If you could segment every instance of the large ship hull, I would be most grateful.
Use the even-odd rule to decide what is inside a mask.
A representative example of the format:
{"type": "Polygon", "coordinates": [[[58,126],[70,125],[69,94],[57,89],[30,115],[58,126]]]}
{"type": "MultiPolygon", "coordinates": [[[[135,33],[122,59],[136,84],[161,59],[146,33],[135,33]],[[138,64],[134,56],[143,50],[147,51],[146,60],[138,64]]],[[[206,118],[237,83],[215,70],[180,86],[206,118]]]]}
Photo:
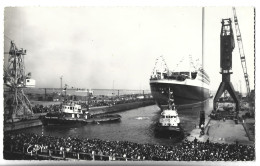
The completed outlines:
{"type": "Polygon", "coordinates": [[[159,82],[153,81],[155,82],[150,82],[151,92],[154,99],[157,105],[161,108],[168,105],[169,94],[168,89],[170,88],[173,92],[173,96],[175,105],[180,106],[192,107],[197,104],[201,104],[202,102],[207,100],[210,96],[209,89],[205,87],[201,86],[197,86],[184,84],[178,83],[167,83],[159,82]]]}

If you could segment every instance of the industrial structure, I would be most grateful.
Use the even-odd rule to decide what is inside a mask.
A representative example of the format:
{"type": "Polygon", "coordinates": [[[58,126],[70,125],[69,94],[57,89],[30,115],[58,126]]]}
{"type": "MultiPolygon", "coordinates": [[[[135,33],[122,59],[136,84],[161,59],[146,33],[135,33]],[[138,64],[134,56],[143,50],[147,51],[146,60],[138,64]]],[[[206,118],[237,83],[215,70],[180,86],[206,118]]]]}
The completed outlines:
{"type": "Polygon", "coordinates": [[[220,55],[220,67],[221,69],[220,74],[222,74],[222,81],[218,89],[213,102],[213,107],[215,111],[217,108],[217,104],[218,100],[225,91],[229,91],[228,92],[233,99],[236,105],[236,111],[238,114],[239,108],[239,102],[233,86],[231,81],[230,80],[230,74],[232,74],[232,54],[233,50],[235,47],[231,18],[227,19],[222,19],[222,25],[220,37],[220,50],[221,48],[220,55]]]}
{"type": "Polygon", "coordinates": [[[241,62],[244,76],[246,85],[247,93],[248,98],[250,95],[250,87],[249,80],[247,72],[246,60],[243,46],[242,37],[239,26],[235,7],[233,7],[234,20],[236,33],[238,46],[240,55],[241,62]]]}
{"type": "Polygon", "coordinates": [[[18,120],[24,118],[31,115],[32,113],[31,104],[30,102],[24,93],[23,89],[27,87],[35,87],[35,80],[31,79],[31,73],[25,74],[24,54],[25,56],[26,54],[26,50],[22,49],[18,49],[13,41],[11,41],[10,49],[8,53],[8,60],[6,65],[5,63],[4,72],[4,82],[5,90],[9,93],[5,93],[4,100],[4,106],[5,106],[4,110],[5,120],[12,120],[12,122],[16,119],[18,120]]]}
{"type": "MultiPolygon", "coordinates": [[[[226,96],[228,91],[229,94],[233,99],[236,105],[236,112],[237,114],[240,108],[238,97],[230,80],[230,74],[232,74],[232,52],[235,47],[235,43],[233,34],[232,23],[231,18],[227,19],[222,19],[222,25],[220,37],[220,50],[221,48],[220,63],[221,70],[220,72],[222,75],[222,81],[215,96],[213,103],[213,107],[215,111],[216,109],[218,100],[224,92],[224,97],[226,96]]],[[[251,95],[248,73],[247,72],[246,60],[243,46],[242,37],[240,30],[236,13],[236,9],[233,7],[234,22],[236,33],[236,37],[238,46],[243,73],[246,85],[247,95],[247,99],[249,99],[251,95]]],[[[241,86],[240,84],[240,88],[241,90],[241,86]]]]}

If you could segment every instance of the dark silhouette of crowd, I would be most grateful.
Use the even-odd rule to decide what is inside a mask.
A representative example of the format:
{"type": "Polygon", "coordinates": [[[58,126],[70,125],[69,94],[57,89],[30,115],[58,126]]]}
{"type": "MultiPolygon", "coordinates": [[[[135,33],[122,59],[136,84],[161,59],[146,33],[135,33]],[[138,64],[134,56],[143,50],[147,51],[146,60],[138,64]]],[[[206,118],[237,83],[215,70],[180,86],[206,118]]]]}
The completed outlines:
{"type": "Polygon", "coordinates": [[[233,144],[215,143],[209,141],[203,142],[198,141],[196,138],[192,141],[185,140],[177,145],[170,146],[151,144],[140,144],[127,141],[110,141],[106,140],[70,137],[43,136],[31,133],[9,133],[4,135],[4,152],[11,152],[33,154],[44,154],[48,156],[57,156],[61,158],[71,158],[85,160],[144,160],[167,161],[251,161],[255,160],[255,150],[254,146],[246,145],[242,145],[237,142],[233,144]]]}
{"type": "Polygon", "coordinates": [[[141,101],[143,101],[152,100],[148,98],[142,98],[144,99],[136,98],[139,96],[129,96],[125,95],[120,97],[110,98],[107,96],[96,97],[92,99],[88,100],[89,105],[85,102],[79,101],[79,103],[83,108],[92,107],[111,106],[120,104],[131,103],[141,101]]]}
{"type": "Polygon", "coordinates": [[[60,104],[53,105],[49,105],[45,106],[37,104],[38,105],[33,106],[32,109],[33,113],[45,113],[53,111],[56,112],[60,110],[61,106],[60,104]]]}
{"type": "MultiPolygon", "coordinates": [[[[76,102],[81,105],[83,109],[84,108],[96,107],[105,106],[111,106],[120,104],[131,103],[138,101],[145,101],[149,99],[143,99],[133,98],[127,99],[123,98],[125,99],[117,99],[113,100],[111,99],[107,100],[101,99],[103,100],[90,100],[88,105],[86,102],[82,102],[78,101],[76,102]]],[[[32,108],[33,113],[42,113],[55,112],[59,112],[62,107],[62,104],[56,104],[48,105],[44,106],[39,104],[34,105],[32,108]]]]}
{"type": "Polygon", "coordinates": [[[89,102],[89,106],[92,107],[107,106],[117,105],[120,104],[131,103],[139,101],[145,101],[149,99],[144,98],[146,99],[139,99],[136,97],[128,97],[122,98],[118,97],[120,98],[110,99],[112,98],[108,99],[96,100],[92,100],[89,102]]]}
{"type": "MultiPolygon", "coordinates": [[[[82,108],[98,107],[105,106],[111,106],[120,104],[131,103],[139,101],[141,101],[152,100],[148,98],[147,97],[139,100],[138,95],[121,95],[123,96],[112,98],[107,96],[103,96],[95,97],[89,100],[88,99],[88,103],[85,101],[75,101],[82,106],[82,108]]],[[[61,108],[61,104],[55,104],[49,105],[43,106],[45,105],[36,104],[36,105],[32,107],[33,114],[34,113],[41,113],[54,112],[58,112],[61,108]]]]}

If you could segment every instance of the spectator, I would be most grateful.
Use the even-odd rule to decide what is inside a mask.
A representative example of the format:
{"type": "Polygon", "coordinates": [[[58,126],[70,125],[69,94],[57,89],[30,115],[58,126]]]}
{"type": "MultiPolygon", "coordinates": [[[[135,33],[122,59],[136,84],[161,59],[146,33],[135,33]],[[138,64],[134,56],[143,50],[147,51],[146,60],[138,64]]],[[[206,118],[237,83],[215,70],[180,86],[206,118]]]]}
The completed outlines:
{"type": "Polygon", "coordinates": [[[131,160],[153,160],[176,161],[250,161],[255,160],[255,150],[254,146],[242,145],[237,142],[233,144],[215,143],[209,141],[203,142],[198,141],[196,138],[192,141],[185,140],[180,144],[173,146],[168,146],[152,144],[141,144],[125,141],[112,141],[96,139],[89,139],[85,138],[81,139],[74,137],[69,137],[67,138],[63,137],[43,136],[31,133],[10,133],[4,135],[4,151],[10,151],[23,152],[23,149],[29,149],[33,147],[37,151],[48,152],[52,154],[60,154],[56,151],[60,150],[73,153],[72,157],[78,158],[78,153],[87,153],[92,156],[97,155],[101,155],[108,156],[110,160],[115,160],[118,158],[127,158],[131,160]]]}

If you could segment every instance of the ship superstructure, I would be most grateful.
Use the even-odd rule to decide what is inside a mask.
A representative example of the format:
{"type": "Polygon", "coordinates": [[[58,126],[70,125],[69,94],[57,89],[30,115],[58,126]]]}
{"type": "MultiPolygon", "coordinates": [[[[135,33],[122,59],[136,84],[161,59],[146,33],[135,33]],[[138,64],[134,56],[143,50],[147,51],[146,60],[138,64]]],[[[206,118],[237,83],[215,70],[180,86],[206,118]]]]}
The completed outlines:
{"type": "MultiPolygon", "coordinates": [[[[173,71],[170,71],[167,66],[163,57],[157,59],[155,66],[150,79],[150,85],[152,94],[158,106],[161,108],[164,106],[167,106],[169,93],[173,92],[172,93],[176,105],[182,105],[199,103],[208,99],[210,96],[209,88],[210,80],[208,75],[202,67],[198,65],[194,65],[194,63],[190,61],[190,66],[185,69],[177,69],[173,71]],[[168,88],[170,88],[172,92],[168,92],[168,88]]],[[[191,55],[189,60],[192,60],[191,55]]]]}

